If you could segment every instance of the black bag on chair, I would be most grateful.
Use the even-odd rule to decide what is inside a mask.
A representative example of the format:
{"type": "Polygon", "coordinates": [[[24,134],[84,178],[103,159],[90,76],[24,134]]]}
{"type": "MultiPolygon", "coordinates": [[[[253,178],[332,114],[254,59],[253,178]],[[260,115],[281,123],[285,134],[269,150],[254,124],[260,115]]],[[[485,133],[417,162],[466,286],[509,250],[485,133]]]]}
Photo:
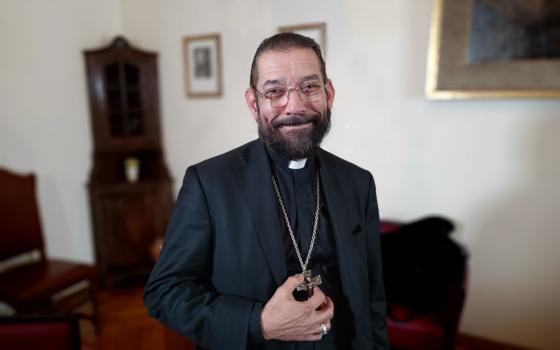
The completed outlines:
{"type": "Polygon", "coordinates": [[[387,301],[404,305],[416,314],[431,311],[438,308],[444,303],[449,284],[458,280],[462,280],[466,261],[466,255],[462,247],[452,240],[449,236],[454,227],[451,221],[441,217],[427,217],[402,226],[394,232],[381,235],[382,258],[387,301]]]}

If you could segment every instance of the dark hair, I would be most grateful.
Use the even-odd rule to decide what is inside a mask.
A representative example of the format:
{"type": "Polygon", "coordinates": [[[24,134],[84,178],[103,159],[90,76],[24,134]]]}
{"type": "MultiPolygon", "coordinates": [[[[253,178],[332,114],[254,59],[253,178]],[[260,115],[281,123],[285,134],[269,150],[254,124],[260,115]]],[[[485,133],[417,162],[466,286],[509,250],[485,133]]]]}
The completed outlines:
{"type": "Polygon", "coordinates": [[[292,48],[307,48],[313,50],[319,61],[322,75],[325,82],[327,81],[326,67],[321,52],[319,45],[311,38],[295,33],[279,33],[263,40],[257,49],[253,58],[250,75],[250,85],[252,88],[256,88],[256,83],[258,80],[257,59],[264,53],[268,51],[286,51],[292,48]]]}

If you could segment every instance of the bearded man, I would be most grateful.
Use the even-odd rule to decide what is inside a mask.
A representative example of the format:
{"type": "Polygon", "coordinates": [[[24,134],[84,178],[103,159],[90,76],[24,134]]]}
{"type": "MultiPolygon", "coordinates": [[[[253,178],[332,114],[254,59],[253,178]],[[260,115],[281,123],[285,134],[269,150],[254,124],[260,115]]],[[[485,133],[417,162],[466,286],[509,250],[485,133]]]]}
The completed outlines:
{"type": "Polygon", "coordinates": [[[328,79],[320,48],[312,39],[294,33],[282,33],[265,39],[256,51],[251,68],[250,87],[244,92],[248,107],[258,125],[259,139],[188,168],[170,222],[161,253],[145,289],[144,300],[151,316],[195,342],[198,349],[229,350],[260,349],[388,349],[385,319],[385,303],[378,229],[379,220],[374,181],[370,173],[321,149],[320,144],[330,127],[331,109],[335,94],[332,81],[328,79]]]}

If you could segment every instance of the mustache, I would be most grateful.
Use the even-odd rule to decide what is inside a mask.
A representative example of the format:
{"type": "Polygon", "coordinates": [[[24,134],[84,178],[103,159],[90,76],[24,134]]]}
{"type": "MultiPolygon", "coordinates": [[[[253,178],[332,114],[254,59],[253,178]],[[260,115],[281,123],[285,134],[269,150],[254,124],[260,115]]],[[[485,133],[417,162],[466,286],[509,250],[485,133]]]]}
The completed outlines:
{"type": "Polygon", "coordinates": [[[319,121],[320,116],[317,114],[301,114],[299,115],[293,115],[281,118],[277,118],[272,121],[271,125],[276,128],[283,126],[294,126],[309,123],[309,122],[316,123],[319,121]]]}

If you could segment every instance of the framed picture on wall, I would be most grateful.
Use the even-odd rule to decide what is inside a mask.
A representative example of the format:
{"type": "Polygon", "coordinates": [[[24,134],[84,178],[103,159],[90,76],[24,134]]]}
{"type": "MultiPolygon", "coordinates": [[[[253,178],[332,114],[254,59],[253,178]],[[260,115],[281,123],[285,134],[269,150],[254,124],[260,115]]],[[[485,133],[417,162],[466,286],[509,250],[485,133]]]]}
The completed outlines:
{"type": "Polygon", "coordinates": [[[432,23],[426,85],[426,94],[428,98],[435,99],[552,97],[560,97],[560,1],[542,0],[537,1],[467,0],[434,0],[432,23]]]}
{"type": "Polygon", "coordinates": [[[313,39],[320,45],[323,56],[324,57],[326,53],[326,23],[320,22],[321,23],[299,24],[300,25],[283,26],[278,28],[278,32],[292,32],[306,36],[307,36],[313,39]]]}
{"type": "Polygon", "coordinates": [[[220,34],[206,34],[204,35],[188,36],[183,39],[183,55],[186,95],[190,97],[210,97],[221,96],[222,92],[220,34]]]}

